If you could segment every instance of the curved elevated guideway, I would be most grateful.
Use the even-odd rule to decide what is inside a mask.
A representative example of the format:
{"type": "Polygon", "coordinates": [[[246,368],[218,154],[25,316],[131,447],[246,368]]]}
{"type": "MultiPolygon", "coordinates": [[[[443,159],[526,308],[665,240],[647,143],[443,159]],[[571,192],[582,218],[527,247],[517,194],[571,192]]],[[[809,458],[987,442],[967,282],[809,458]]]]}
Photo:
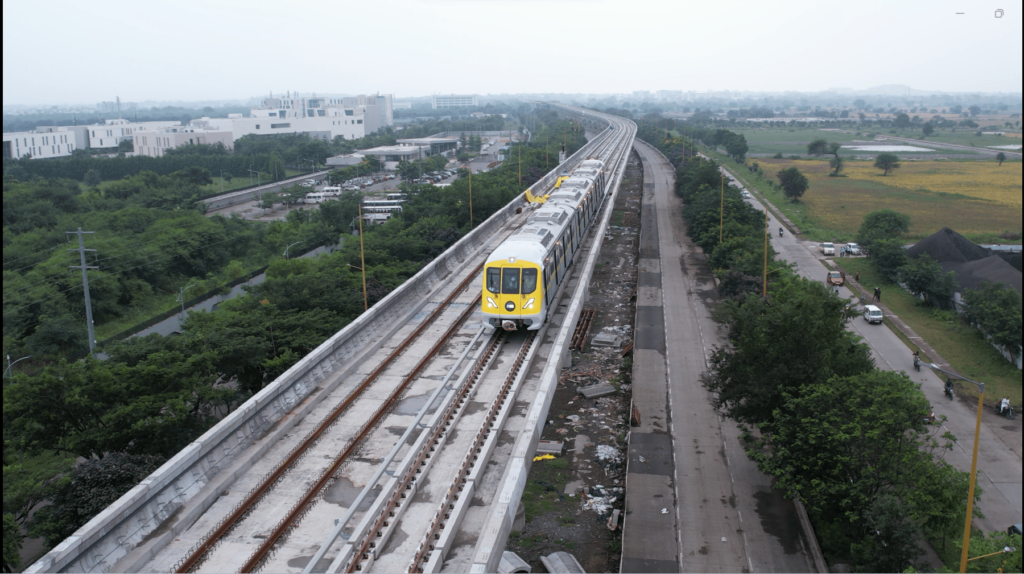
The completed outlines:
{"type": "MultiPolygon", "coordinates": [[[[488,254],[526,221],[530,206],[521,195],[240,407],[29,569],[29,571],[394,571],[440,571],[450,551],[460,570],[495,570],[511,526],[510,503],[514,512],[567,347],[566,332],[574,327],[600,242],[592,241],[577,254],[574,276],[561,287],[552,317],[540,331],[497,332],[481,323],[481,267],[488,254]],[[453,543],[466,519],[474,534],[453,543]],[[544,366],[540,378],[527,376],[534,362],[544,366]]],[[[558,112],[585,124],[599,134],[530,189],[539,196],[552,189],[559,174],[591,156],[605,160],[612,201],[636,132],[633,122],[561,105],[558,112]]],[[[603,236],[611,210],[603,209],[589,231],[590,238],[603,236]]]]}

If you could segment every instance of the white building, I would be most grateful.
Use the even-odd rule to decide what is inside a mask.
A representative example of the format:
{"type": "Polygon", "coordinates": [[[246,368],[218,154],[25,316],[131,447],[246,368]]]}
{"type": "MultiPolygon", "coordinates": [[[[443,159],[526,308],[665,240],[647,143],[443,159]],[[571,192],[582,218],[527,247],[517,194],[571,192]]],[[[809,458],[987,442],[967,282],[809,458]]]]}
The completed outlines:
{"type": "Polygon", "coordinates": [[[132,135],[135,155],[144,155],[156,157],[162,156],[167,150],[186,145],[214,144],[221,143],[229,150],[233,149],[232,130],[210,129],[189,125],[137,131],[132,135]]]}
{"type": "Polygon", "coordinates": [[[59,127],[49,127],[43,131],[7,132],[3,133],[3,157],[17,159],[27,156],[36,159],[70,156],[76,147],[74,131],[59,127]]]}
{"type": "Polygon", "coordinates": [[[397,101],[393,103],[393,109],[412,109],[412,101],[397,101]]]}
{"type": "Polygon", "coordinates": [[[476,95],[438,95],[432,97],[432,108],[435,109],[445,108],[468,107],[478,106],[476,95]]]}
{"type": "MultiPolygon", "coordinates": [[[[402,161],[408,161],[410,162],[430,156],[430,145],[396,145],[392,146],[382,146],[358,151],[358,156],[377,158],[382,164],[384,169],[388,171],[394,171],[397,167],[398,163],[402,161]]],[[[329,158],[327,161],[328,165],[332,165],[331,161],[336,158],[329,158]]]]}
{"type": "Polygon", "coordinates": [[[368,96],[364,95],[351,97],[344,97],[340,99],[342,106],[346,107],[371,106],[375,106],[379,109],[381,116],[381,126],[391,126],[394,124],[393,113],[394,105],[393,98],[393,94],[378,94],[368,96]]]}
{"type": "Polygon", "coordinates": [[[135,132],[142,130],[154,130],[176,126],[180,126],[180,121],[157,121],[135,122],[123,119],[108,119],[102,124],[88,125],[89,148],[115,148],[124,140],[130,140],[135,132]]]}
{"type": "Polygon", "coordinates": [[[253,117],[205,118],[193,120],[192,125],[203,129],[228,131],[233,133],[233,142],[247,135],[267,135],[297,133],[304,133],[314,138],[330,141],[339,136],[345,139],[357,139],[380,129],[380,117],[376,109],[370,110],[343,108],[326,108],[324,116],[304,117],[287,116],[287,110],[284,118],[268,115],[253,117]]]}

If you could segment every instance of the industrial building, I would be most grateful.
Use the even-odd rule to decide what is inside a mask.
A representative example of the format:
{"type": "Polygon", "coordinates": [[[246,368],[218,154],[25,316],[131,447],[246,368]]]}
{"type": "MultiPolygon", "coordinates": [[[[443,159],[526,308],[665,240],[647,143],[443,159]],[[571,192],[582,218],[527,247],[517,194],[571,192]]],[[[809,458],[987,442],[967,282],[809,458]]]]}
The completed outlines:
{"type": "Polygon", "coordinates": [[[120,118],[107,120],[102,124],[88,126],[88,136],[89,140],[88,147],[93,148],[115,148],[124,140],[130,140],[136,131],[145,130],[155,130],[175,126],[180,126],[181,121],[156,121],[134,122],[120,118]]]}
{"type": "Polygon", "coordinates": [[[396,141],[399,146],[417,146],[426,148],[426,156],[449,152],[458,149],[458,138],[446,137],[435,135],[429,137],[417,138],[397,139],[396,141]]]}
{"type": "Polygon", "coordinates": [[[54,127],[56,128],[42,128],[49,131],[36,130],[23,132],[3,132],[3,157],[17,159],[28,157],[36,159],[70,156],[77,147],[75,142],[76,138],[76,132],[68,129],[54,127]]]}
{"type": "Polygon", "coordinates": [[[473,107],[478,105],[476,95],[437,95],[432,97],[432,109],[466,107],[473,107]]]}
{"type": "Polygon", "coordinates": [[[231,130],[207,129],[190,125],[191,126],[176,126],[157,129],[136,131],[133,138],[134,154],[156,157],[162,156],[168,149],[172,149],[185,145],[196,145],[221,143],[229,150],[233,149],[233,139],[231,130]]]}

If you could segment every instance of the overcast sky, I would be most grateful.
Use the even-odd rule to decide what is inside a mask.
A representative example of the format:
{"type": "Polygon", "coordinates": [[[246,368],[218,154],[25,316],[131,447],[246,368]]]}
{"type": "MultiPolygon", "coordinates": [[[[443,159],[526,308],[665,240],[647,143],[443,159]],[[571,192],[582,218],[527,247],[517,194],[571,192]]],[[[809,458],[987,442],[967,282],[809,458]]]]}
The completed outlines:
{"type": "Polygon", "coordinates": [[[144,2],[136,0],[3,0],[3,104],[91,104],[120,96],[123,101],[241,99],[289,90],[305,93],[394,93],[397,98],[445,93],[495,94],[528,92],[609,93],[664,89],[694,90],[817,91],[835,87],[862,89],[883,84],[902,84],[922,90],[1019,93],[1022,89],[1022,25],[1020,1],[959,0],[757,1],[719,0],[318,0],[263,1],[187,0],[144,2]],[[1002,18],[994,18],[998,7],[1006,11],[1002,18]]]}

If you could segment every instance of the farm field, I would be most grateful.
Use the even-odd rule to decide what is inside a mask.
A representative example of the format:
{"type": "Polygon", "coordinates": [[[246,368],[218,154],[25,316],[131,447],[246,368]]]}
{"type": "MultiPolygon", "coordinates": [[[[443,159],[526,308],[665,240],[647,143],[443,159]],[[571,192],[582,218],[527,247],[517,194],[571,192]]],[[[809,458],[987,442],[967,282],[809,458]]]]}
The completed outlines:
{"type": "Polygon", "coordinates": [[[943,227],[949,227],[975,241],[999,243],[1010,239],[998,237],[1005,232],[1021,234],[1021,162],[1007,162],[1000,167],[996,162],[963,162],[931,161],[905,162],[895,175],[884,176],[867,161],[847,161],[846,177],[829,177],[829,163],[819,160],[780,160],[761,158],[757,160],[766,177],[761,178],[717,153],[710,153],[763,194],[811,239],[846,241],[852,240],[865,215],[871,211],[886,208],[909,214],[912,218],[909,239],[923,238],[943,227]],[[789,202],[780,191],[769,187],[766,180],[775,181],[778,170],[795,166],[808,177],[811,186],[799,203],[789,202]]]}
{"type": "MultiPolygon", "coordinates": [[[[876,136],[895,135],[874,126],[866,126],[867,131],[862,131],[858,136],[856,131],[848,128],[767,128],[730,126],[730,131],[744,135],[749,145],[748,156],[761,158],[764,154],[773,155],[779,152],[785,156],[797,155],[806,157],[807,145],[810,141],[820,138],[846,145],[861,143],[874,142],[876,136]]],[[[947,141],[954,143],[983,147],[989,145],[1005,145],[1016,143],[1014,139],[1002,136],[975,136],[971,133],[945,134],[945,138],[935,135],[920,142],[927,148],[928,141],[947,141]]],[[[951,150],[938,148],[931,151],[901,152],[901,157],[911,158],[950,155],[951,150]]],[[[864,156],[865,152],[845,148],[840,151],[840,155],[845,157],[864,156]]],[[[908,130],[896,136],[916,139],[921,135],[919,131],[908,130]]],[[[956,155],[973,155],[972,150],[955,150],[956,155]]],[[[901,145],[913,145],[900,142],[890,142],[901,145]]],[[[886,142],[877,142],[880,146],[886,142]]]]}

